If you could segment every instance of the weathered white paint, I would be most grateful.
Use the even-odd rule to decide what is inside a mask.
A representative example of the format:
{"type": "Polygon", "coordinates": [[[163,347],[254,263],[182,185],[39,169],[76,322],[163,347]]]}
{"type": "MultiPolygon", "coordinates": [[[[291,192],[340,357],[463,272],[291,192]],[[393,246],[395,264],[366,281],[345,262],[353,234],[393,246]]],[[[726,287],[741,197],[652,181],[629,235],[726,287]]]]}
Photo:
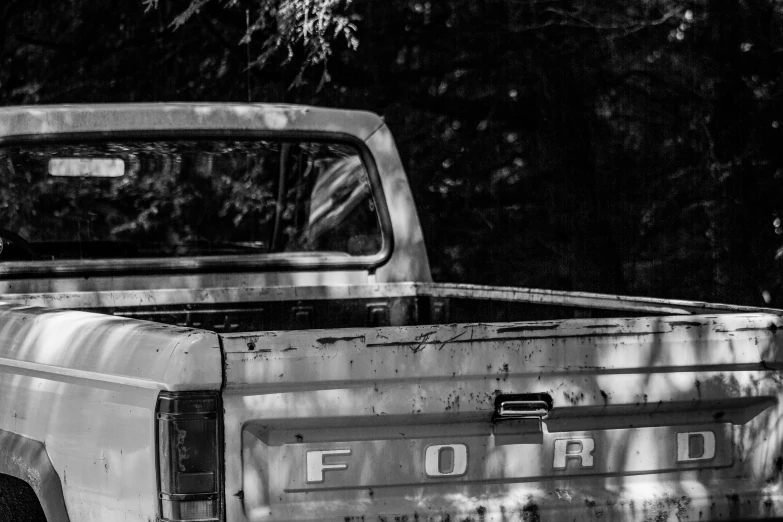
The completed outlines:
{"type": "Polygon", "coordinates": [[[0,282],[9,286],[2,296],[6,300],[25,304],[58,308],[84,308],[206,304],[343,299],[378,299],[419,296],[452,299],[464,299],[543,304],[557,306],[579,307],[655,314],[684,315],[698,313],[764,313],[777,314],[776,310],[763,308],[679,300],[672,300],[564,291],[462,284],[405,282],[367,284],[367,273],[337,271],[333,272],[309,272],[238,274],[219,274],[192,276],[137,276],[122,278],[99,278],[63,280],[58,287],[57,280],[14,281],[0,282]],[[218,284],[230,286],[211,286],[218,284]]]}
{"type": "MultiPolygon", "coordinates": [[[[341,520],[365,516],[506,519],[508,513],[554,520],[698,517],[783,516],[782,481],[776,465],[783,442],[780,370],[783,366],[780,311],[691,302],[517,288],[431,283],[418,219],[393,138],[377,115],[289,106],[222,104],[147,104],[0,108],[0,137],[62,133],[159,130],[318,131],[345,133],[365,141],[382,176],[383,191],[392,219],[395,249],[388,263],[373,273],[359,269],[308,270],[306,257],[290,270],[270,272],[264,262],[237,273],[156,274],[115,277],[109,273],[86,279],[64,275],[0,281],[0,292],[7,300],[56,308],[85,308],[409,296],[497,300],[648,313],[658,317],[245,333],[222,336],[224,359],[216,334],[121,318],[13,305],[0,305],[0,428],[42,442],[61,481],[71,521],[125,520],[147,522],[156,518],[154,406],[159,390],[224,390],[227,522],[274,520],[341,520]],[[496,393],[549,392],[556,407],[543,422],[542,444],[495,444],[491,418],[496,393]],[[432,467],[438,446],[465,455],[464,466],[459,457],[451,472],[432,467]],[[681,434],[703,435],[705,454],[683,460],[681,434]],[[578,458],[556,456],[557,446],[568,452],[568,440],[582,440],[578,458]]],[[[178,268],[200,268],[199,261],[185,261],[178,268]]],[[[111,271],[110,262],[95,267],[111,271]]]]}
{"type": "Polygon", "coordinates": [[[158,393],[163,390],[219,389],[221,385],[221,357],[217,336],[212,333],[96,314],[2,304],[0,312],[0,429],[42,442],[60,480],[71,522],[118,520],[145,522],[155,519],[157,512],[157,492],[155,474],[155,450],[154,411],[158,393]]]}
{"type": "Polygon", "coordinates": [[[189,130],[268,131],[322,131],[352,135],[362,140],[366,139],[384,123],[378,116],[369,112],[289,105],[221,103],[137,103],[131,104],[52,105],[0,107],[0,139],[15,136],[43,136],[69,132],[166,131],[189,130]]]}

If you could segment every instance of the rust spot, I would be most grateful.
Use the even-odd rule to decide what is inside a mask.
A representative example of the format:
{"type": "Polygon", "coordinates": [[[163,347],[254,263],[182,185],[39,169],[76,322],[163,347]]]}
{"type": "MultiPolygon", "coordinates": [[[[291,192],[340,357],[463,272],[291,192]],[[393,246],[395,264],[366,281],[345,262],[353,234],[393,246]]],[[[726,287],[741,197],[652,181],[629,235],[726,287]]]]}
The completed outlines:
{"type": "Polygon", "coordinates": [[[540,516],[539,509],[537,505],[533,503],[528,503],[521,509],[520,513],[520,517],[523,522],[540,522],[540,516]]]}
{"type": "Polygon", "coordinates": [[[255,343],[251,342],[248,342],[247,345],[248,349],[251,351],[255,350],[255,343]]]}
{"type": "Polygon", "coordinates": [[[678,508],[676,514],[679,520],[685,520],[687,517],[687,506],[689,506],[691,502],[690,497],[686,496],[682,496],[677,504],[678,508]]]}
{"type": "Polygon", "coordinates": [[[618,324],[597,324],[593,325],[586,325],[582,328],[588,329],[589,327],[590,329],[599,328],[620,327],[620,325],[618,324]]]}
{"type": "Polygon", "coordinates": [[[352,337],[326,337],[315,339],[320,344],[332,344],[339,341],[346,341],[359,340],[364,341],[366,337],[362,336],[354,336],[352,337]]]}
{"type": "Polygon", "coordinates": [[[411,345],[411,350],[414,352],[412,353],[417,353],[424,349],[426,346],[426,344],[422,344],[424,343],[416,345],[411,345]]]}
{"type": "Polygon", "coordinates": [[[447,340],[440,344],[438,350],[440,350],[448,343],[452,342],[456,340],[462,336],[467,332],[463,332],[447,340]]]}
{"type": "MultiPolygon", "coordinates": [[[[762,328],[756,327],[742,327],[740,328],[736,328],[732,330],[727,330],[723,329],[721,330],[717,329],[714,331],[723,333],[730,332],[747,332],[745,331],[756,332],[762,330],[762,328]]],[[[779,328],[773,322],[766,327],[767,330],[774,333],[779,328]]]]}
{"type": "Polygon", "coordinates": [[[556,329],[558,325],[548,324],[546,325],[529,325],[497,328],[497,333],[514,332],[534,331],[549,330],[556,329]]]}
{"type": "Polygon", "coordinates": [[[774,470],[773,475],[769,478],[765,481],[769,484],[775,483],[783,470],[783,456],[779,456],[773,460],[773,464],[774,470]]]}

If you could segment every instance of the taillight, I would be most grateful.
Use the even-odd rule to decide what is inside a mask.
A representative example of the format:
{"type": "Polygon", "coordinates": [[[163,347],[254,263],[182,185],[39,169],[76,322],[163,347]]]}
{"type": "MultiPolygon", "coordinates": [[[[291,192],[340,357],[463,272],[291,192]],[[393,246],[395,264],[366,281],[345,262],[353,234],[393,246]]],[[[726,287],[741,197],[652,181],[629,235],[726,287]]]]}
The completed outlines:
{"type": "Polygon", "coordinates": [[[161,521],[222,521],[221,477],[222,467],[222,450],[220,446],[220,396],[215,393],[189,392],[178,393],[162,392],[159,397],[157,407],[158,459],[158,477],[161,521]]]}

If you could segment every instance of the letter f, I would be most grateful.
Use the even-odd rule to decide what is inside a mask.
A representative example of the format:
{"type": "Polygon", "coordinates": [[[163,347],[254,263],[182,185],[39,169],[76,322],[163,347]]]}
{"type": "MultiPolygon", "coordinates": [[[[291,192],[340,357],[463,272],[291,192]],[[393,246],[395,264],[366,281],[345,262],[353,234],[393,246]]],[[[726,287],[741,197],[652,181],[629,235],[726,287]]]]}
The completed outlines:
{"type": "Polygon", "coordinates": [[[320,483],[324,481],[324,470],[344,470],[348,468],[348,463],[342,463],[328,464],[324,463],[324,457],[334,455],[351,455],[351,449],[338,449],[334,450],[325,450],[307,451],[306,456],[306,483],[320,483]]]}

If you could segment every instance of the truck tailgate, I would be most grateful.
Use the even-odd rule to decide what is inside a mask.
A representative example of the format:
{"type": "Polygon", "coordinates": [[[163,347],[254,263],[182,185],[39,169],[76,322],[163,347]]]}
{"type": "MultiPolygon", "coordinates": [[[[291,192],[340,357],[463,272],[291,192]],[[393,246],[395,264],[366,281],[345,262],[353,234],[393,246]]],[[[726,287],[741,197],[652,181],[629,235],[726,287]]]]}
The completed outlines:
{"type": "Polygon", "coordinates": [[[222,336],[225,361],[225,448],[227,521],[254,520],[555,520],[703,520],[782,516],[783,428],[779,398],[782,383],[781,318],[771,313],[619,319],[575,319],[559,321],[395,327],[227,334],[222,336]],[[553,407],[541,422],[536,415],[500,417],[496,403],[515,394],[536,394],[552,398],[553,407]]]}

